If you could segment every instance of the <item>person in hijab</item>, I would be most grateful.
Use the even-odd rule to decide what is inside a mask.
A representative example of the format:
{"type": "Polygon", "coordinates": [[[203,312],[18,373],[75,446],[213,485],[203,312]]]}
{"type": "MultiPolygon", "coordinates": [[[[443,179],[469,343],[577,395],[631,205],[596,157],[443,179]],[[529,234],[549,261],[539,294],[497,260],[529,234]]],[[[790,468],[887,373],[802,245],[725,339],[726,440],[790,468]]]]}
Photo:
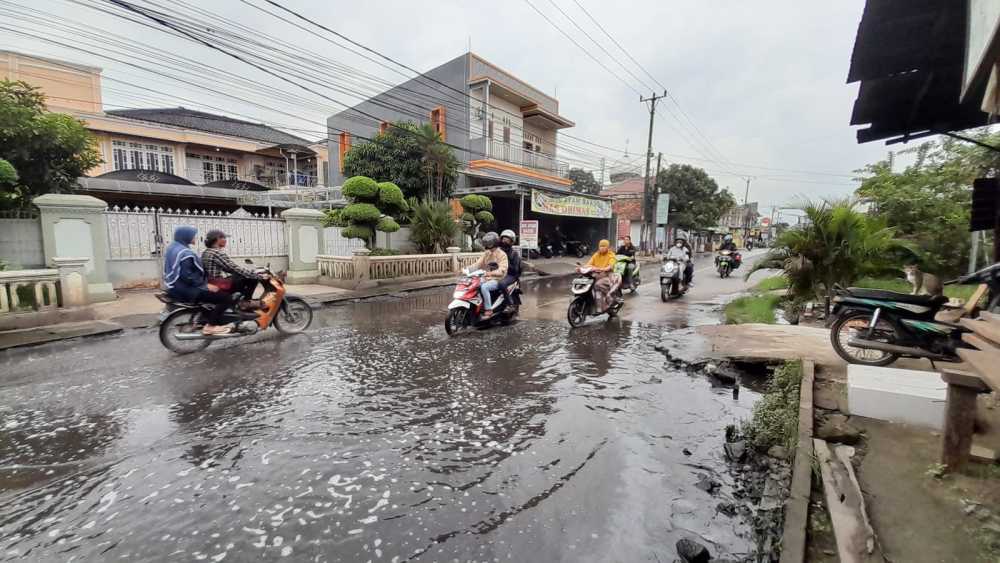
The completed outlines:
{"type": "Polygon", "coordinates": [[[190,226],[181,226],[176,228],[173,241],[168,247],[165,253],[163,282],[168,296],[181,301],[193,303],[210,303],[216,305],[204,315],[206,324],[202,332],[207,335],[219,335],[229,333],[232,327],[222,323],[222,318],[227,308],[232,305],[232,295],[221,291],[215,286],[208,284],[204,268],[200,258],[190,247],[194,242],[198,230],[190,226]]]}
{"type": "Polygon", "coordinates": [[[612,271],[616,262],[616,256],[610,249],[610,244],[608,240],[601,240],[598,245],[598,250],[591,257],[586,266],[592,268],[595,278],[597,278],[596,287],[601,310],[607,310],[613,302],[612,294],[620,283],[620,277],[612,271]]]}

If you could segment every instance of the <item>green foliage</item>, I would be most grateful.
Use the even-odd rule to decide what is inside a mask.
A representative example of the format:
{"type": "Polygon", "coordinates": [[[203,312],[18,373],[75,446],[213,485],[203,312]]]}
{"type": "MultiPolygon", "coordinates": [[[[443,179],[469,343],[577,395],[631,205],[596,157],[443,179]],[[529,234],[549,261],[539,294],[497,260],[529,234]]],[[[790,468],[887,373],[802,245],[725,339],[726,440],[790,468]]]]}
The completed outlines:
{"type": "Polygon", "coordinates": [[[381,182],[378,184],[379,194],[379,202],[384,210],[392,211],[393,213],[407,210],[407,204],[402,191],[397,185],[391,182],[381,182]]]}
{"type": "Polygon", "coordinates": [[[410,218],[411,240],[422,253],[440,253],[453,244],[454,238],[458,231],[458,226],[452,217],[452,211],[449,204],[441,201],[433,202],[425,200],[410,202],[411,214],[410,218]]]}
{"type": "Polygon", "coordinates": [[[383,248],[373,248],[370,253],[369,256],[375,257],[380,256],[395,256],[403,254],[401,251],[395,249],[383,248]]]}
{"type": "Polygon", "coordinates": [[[495,224],[495,217],[491,212],[487,211],[480,211],[475,214],[476,221],[479,221],[482,226],[487,226],[495,224]]]}
{"type": "Polygon", "coordinates": [[[794,301],[808,301],[822,295],[831,300],[835,285],[849,286],[865,275],[890,269],[894,259],[909,250],[909,244],[895,237],[895,230],[887,226],[885,219],[873,217],[857,211],[855,202],[847,200],[808,204],[801,208],[806,214],[807,222],[803,226],[785,231],[776,240],[773,246],[763,258],[757,261],[747,274],[746,278],[759,269],[781,269],[789,282],[790,293],[794,301]]]}
{"type": "Polygon", "coordinates": [[[483,228],[487,227],[495,223],[495,216],[491,213],[492,207],[492,201],[486,196],[474,194],[464,196],[460,199],[460,203],[463,209],[462,220],[462,230],[473,239],[473,241],[477,240],[483,228]]]}
{"type": "MultiPolygon", "coordinates": [[[[975,178],[997,175],[1000,171],[1000,153],[958,140],[944,138],[939,141],[928,142],[900,153],[915,156],[914,163],[898,171],[894,170],[895,155],[859,170],[862,183],[855,194],[872,205],[872,213],[886,218],[888,225],[896,228],[900,237],[912,243],[920,252],[920,260],[923,270],[948,278],[961,273],[968,262],[970,243],[968,229],[971,205],[971,185],[975,178]]],[[[984,129],[981,133],[970,135],[978,140],[992,146],[1000,145],[1000,133],[990,133],[984,129]]]]}
{"type": "Polygon", "coordinates": [[[395,183],[406,197],[420,197],[436,191],[436,197],[443,198],[448,196],[458,176],[458,161],[449,146],[441,141],[440,137],[432,127],[416,125],[410,122],[396,122],[383,133],[378,134],[369,142],[354,145],[346,154],[344,160],[344,172],[346,176],[361,175],[385,180],[395,183]]]}
{"type": "Polygon", "coordinates": [[[347,219],[343,217],[342,209],[330,209],[325,212],[325,216],[323,220],[323,226],[328,227],[346,227],[348,223],[347,219]]]}
{"type": "Polygon", "coordinates": [[[342,236],[349,238],[356,238],[364,240],[367,242],[372,240],[374,236],[374,230],[370,226],[362,224],[351,224],[342,229],[342,236]]]}
{"type": "MultiPolygon", "coordinates": [[[[908,293],[912,292],[912,286],[909,282],[902,278],[880,278],[866,277],[857,281],[856,286],[864,288],[880,289],[902,293],[908,293]]],[[[944,296],[968,300],[976,290],[978,286],[974,285],[948,285],[944,287],[944,296]]]]}
{"type": "Polygon", "coordinates": [[[487,197],[482,195],[471,194],[465,196],[460,199],[460,204],[464,210],[473,214],[482,210],[488,211],[492,210],[492,201],[487,197]]]}
{"type": "Polygon", "coordinates": [[[389,233],[396,232],[400,229],[400,225],[398,224],[396,220],[389,216],[382,216],[378,221],[376,226],[376,230],[383,232],[389,233]]]}
{"type": "Polygon", "coordinates": [[[595,195],[599,193],[602,187],[600,183],[595,178],[592,172],[584,170],[580,168],[570,168],[567,173],[567,177],[572,183],[571,188],[573,191],[595,195]]]}
{"type": "Polygon", "coordinates": [[[39,89],[20,81],[0,80],[0,160],[7,161],[16,173],[16,179],[10,179],[10,170],[4,165],[5,172],[0,182],[0,207],[29,208],[32,198],[45,193],[70,191],[78,178],[101,162],[100,153],[95,140],[81,121],[65,114],[45,112],[44,97],[39,89]]]}
{"type": "Polygon", "coordinates": [[[782,299],[777,295],[764,295],[752,295],[740,297],[727,304],[724,309],[727,324],[739,324],[754,323],[775,324],[775,310],[782,299]]]}
{"type": "Polygon", "coordinates": [[[362,176],[353,176],[344,181],[342,188],[344,197],[354,200],[364,201],[368,201],[379,195],[380,191],[380,187],[378,183],[370,177],[362,176]]]}
{"type": "Polygon", "coordinates": [[[790,284],[789,280],[783,275],[774,276],[768,277],[762,280],[756,285],[754,289],[759,292],[767,292],[780,289],[787,289],[790,284]]]}
{"type": "Polygon", "coordinates": [[[754,446],[761,450],[765,450],[777,444],[793,451],[797,435],[799,407],[799,394],[802,375],[802,367],[800,361],[788,362],[775,371],[770,378],[765,392],[753,407],[750,421],[744,424],[743,431],[754,446]]]}
{"type": "Polygon", "coordinates": [[[18,176],[16,170],[11,163],[4,159],[0,159],[0,186],[11,186],[18,180],[18,176]]]}
{"type": "Polygon", "coordinates": [[[720,190],[717,184],[703,169],[685,164],[673,164],[656,175],[656,189],[661,193],[670,194],[669,215],[670,224],[685,229],[696,229],[716,226],[723,215],[736,205],[735,200],[727,190],[720,190]]]}
{"type": "Polygon", "coordinates": [[[345,219],[354,224],[361,223],[373,223],[378,221],[382,215],[381,211],[374,205],[369,203],[352,203],[345,207],[341,212],[341,216],[345,219]]]}

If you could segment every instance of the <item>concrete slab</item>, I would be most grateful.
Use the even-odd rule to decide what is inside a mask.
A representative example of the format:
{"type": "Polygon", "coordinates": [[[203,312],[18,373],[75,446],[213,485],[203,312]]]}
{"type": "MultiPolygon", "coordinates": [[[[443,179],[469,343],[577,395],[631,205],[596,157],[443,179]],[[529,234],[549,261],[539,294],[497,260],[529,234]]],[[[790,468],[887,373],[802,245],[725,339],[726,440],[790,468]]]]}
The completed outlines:
{"type": "Polygon", "coordinates": [[[851,414],[879,420],[905,423],[941,430],[943,425],[947,385],[942,381],[939,373],[893,368],[865,366],[850,364],[848,368],[848,409],[851,414]]]}
{"type": "Polygon", "coordinates": [[[4,332],[0,333],[0,350],[26,346],[32,346],[62,340],[116,333],[122,331],[123,327],[116,323],[105,321],[89,321],[85,322],[67,323],[44,327],[4,332]]]}

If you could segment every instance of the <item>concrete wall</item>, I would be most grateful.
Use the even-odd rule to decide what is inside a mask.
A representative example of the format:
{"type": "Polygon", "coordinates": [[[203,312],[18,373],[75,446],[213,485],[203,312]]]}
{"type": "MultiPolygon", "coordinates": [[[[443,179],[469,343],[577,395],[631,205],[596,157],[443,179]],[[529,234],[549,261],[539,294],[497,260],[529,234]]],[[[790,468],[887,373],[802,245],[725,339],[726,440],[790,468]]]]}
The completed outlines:
{"type": "Polygon", "coordinates": [[[21,80],[41,88],[46,95],[46,105],[51,111],[74,111],[95,113],[102,111],[100,69],[7,51],[0,51],[0,78],[15,81],[21,80]]]}
{"type": "Polygon", "coordinates": [[[380,248],[390,248],[405,253],[417,253],[416,247],[410,239],[411,230],[407,227],[401,227],[399,231],[392,233],[388,238],[386,233],[378,232],[376,235],[376,246],[380,248]]]}
{"type": "Polygon", "coordinates": [[[9,269],[28,269],[44,267],[45,262],[40,221],[36,219],[0,219],[0,260],[6,262],[9,269]]]}
{"type": "Polygon", "coordinates": [[[427,123],[430,119],[430,112],[437,106],[445,106],[446,135],[448,143],[464,150],[454,150],[456,158],[463,162],[468,161],[469,123],[468,100],[465,96],[425,77],[436,80],[464,93],[468,88],[468,55],[464,54],[425,73],[420,77],[407,81],[356,106],[328,118],[329,154],[331,185],[341,185],[345,179],[341,169],[339,151],[339,136],[341,131],[348,131],[352,136],[352,147],[367,141],[358,137],[373,138],[378,132],[380,121],[410,121],[416,123],[427,123]],[[378,120],[372,119],[369,115],[377,116],[378,120]]]}
{"type": "MultiPolygon", "coordinates": [[[[156,258],[149,259],[119,260],[108,261],[108,272],[110,281],[115,289],[121,289],[143,287],[159,287],[162,274],[162,267],[160,259],[156,258]]],[[[247,257],[259,266],[264,266],[270,263],[270,268],[276,272],[288,270],[288,256],[260,256],[258,257],[247,257]]],[[[247,258],[234,258],[238,263],[242,263],[247,258]]]]}

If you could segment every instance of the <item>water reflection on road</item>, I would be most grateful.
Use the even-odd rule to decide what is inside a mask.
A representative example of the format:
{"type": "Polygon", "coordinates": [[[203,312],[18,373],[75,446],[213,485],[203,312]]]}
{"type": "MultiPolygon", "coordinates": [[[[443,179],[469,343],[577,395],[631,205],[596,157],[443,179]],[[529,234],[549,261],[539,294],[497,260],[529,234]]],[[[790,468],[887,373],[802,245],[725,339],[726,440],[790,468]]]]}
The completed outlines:
{"type": "MultiPolygon", "coordinates": [[[[712,388],[707,380],[669,369],[656,344],[683,321],[598,320],[571,332],[563,319],[564,281],[544,281],[529,292],[525,318],[514,325],[447,338],[442,323],[450,289],[329,308],[317,316],[317,328],[295,339],[263,336],[257,342],[214,347],[196,356],[176,357],[160,349],[151,331],[75,346],[55,346],[0,358],[0,370],[18,374],[4,389],[0,409],[0,560],[149,560],[168,559],[221,561],[284,558],[314,561],[501,560],[534,561],[668,561],[677,538],[697,536],[712,544],[712,552],[737,556],[750,550],[747,524],[715,511],[733,490],[721,456],[722,428],[746,416],[756,395],[712,388]],[[723,484],[714,497],[694,485],[704,474],[723,484]]],[[[705,315],[709,306],[676,304],[675,315],[705,315]]]]}

